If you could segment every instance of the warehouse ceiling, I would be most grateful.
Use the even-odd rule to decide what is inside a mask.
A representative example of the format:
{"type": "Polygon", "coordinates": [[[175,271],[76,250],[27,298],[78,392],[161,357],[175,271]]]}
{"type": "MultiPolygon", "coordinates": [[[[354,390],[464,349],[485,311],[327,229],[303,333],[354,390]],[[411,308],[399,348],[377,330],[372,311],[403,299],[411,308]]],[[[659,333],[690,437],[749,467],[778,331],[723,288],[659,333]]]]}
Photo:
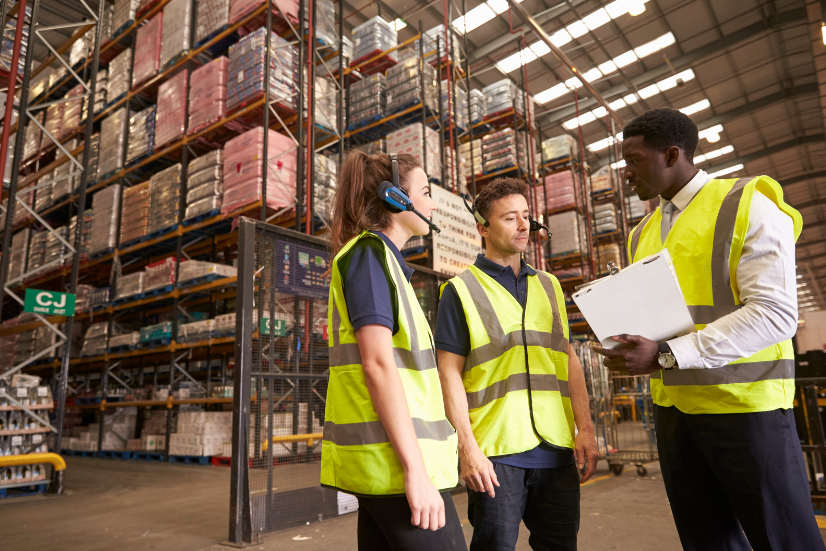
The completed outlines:
{"type": "MultiPolygon", "coordinates": [[[[826,141],[824,122],[824,98],[820,98],[815,57],[821,58],[821,82],[826,86],[826,50],[822,41],[820,3],[815,1],[807,8],[806,0],[743,0],[720,2],[709,0],[570,0],[564,1],[522,0],[525,7],[625,122],[651,108],[668,107],[685,110],[697,123],[702,135],[695,162],[703,169],[730,177],[766,174],[782,183],[788,202],[801,211],[805,226],[797,244],[798,272],[801,311],[826,306],[826,141]]],[[[536,117],[544,137],[568,133],[584,143],[592,168],[617,161],[610,146],[611,123],[594,99],[532,33],[525,33],[526,25],[507,10],[507,0],[381,0],[343,0],[346,31],[380,13],[387,20],[399,19],[408,25],[399,32],[400,42],[416,34],[420,22],[425,31],[443,22],[446,8],[459,30],[470,28],[466,35],[472,87],[480,88],[508,76],[519,84],[524,75],[520,63],[525,60],[528,88],[537,101],[536,117]]],[[[80,0],[41,0],[40,25],[53,25],[81,20],[87,12],[80,0]]],[[[48,37],[57,45],[71,33],[71,29],[49,31],[48,37]]],[[[38,42],[33,53],[38,61],[48,57],[46,46],[38,42]]],[[[91,0],[87,5],[96,10],[98,3],[91,0]]]]}

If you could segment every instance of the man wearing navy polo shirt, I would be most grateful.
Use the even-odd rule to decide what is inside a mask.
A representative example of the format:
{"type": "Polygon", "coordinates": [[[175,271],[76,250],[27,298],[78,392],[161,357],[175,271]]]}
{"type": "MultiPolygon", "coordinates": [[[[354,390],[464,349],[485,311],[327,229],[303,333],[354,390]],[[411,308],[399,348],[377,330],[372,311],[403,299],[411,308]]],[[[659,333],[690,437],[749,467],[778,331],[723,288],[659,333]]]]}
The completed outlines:
{"type": "Polygon", "coordinates": [[[447,416],[458,432],[461,475],[469,487],[468,517],[474,528],[470,551],[514,551],[522,520],[531,534],[529,542],[533,550],[576,550],[579,521],[579,486],[594,474],[598,458],[585,381],[580,364],[568,337],[564,299],[555,277],[535,270],[521,259],[529,243],[530,217],[527,186],[521,179],[499,178],[488,184],[476,198],[477,229],[485,241],[485,254],[479,254],[475,264],[443,286],[434,336],[447,416]],[[577,469],[585,469],[581,479],[577,469]]]}

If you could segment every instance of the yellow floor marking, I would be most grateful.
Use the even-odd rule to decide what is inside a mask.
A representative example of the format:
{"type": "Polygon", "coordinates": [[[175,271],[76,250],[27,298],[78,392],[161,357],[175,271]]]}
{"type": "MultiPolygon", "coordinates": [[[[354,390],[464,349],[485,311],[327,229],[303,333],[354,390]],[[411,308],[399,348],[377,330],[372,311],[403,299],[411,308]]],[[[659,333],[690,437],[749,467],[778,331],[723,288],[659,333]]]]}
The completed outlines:
{"type": "Polygon", "coordinates": [[[820,515],[815,515],[816,520],[818,525],[820,529],[826,529],[826,516],[820,515]]]}

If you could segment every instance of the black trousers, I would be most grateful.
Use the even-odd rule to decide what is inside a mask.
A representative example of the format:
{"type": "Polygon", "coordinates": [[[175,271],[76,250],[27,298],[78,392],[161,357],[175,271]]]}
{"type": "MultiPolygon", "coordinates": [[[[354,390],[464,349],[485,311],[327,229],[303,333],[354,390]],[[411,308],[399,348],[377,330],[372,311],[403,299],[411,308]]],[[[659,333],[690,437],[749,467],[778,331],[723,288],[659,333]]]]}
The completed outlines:
{"type": "Polygon", "coordinates": [[[441,492],[444,501],[446,525],[437,531],[427,530],[411,525],[412,514],[406,497],[359,497],[358,526],[358,547],[360,551],[467,551],[463,530],[451,496],[449,492],[441,492]]]}
{"type": "Polygon", "coordinates": [[[468,488],[468,519],[475,529],[470,544],[470,551],[514,551],[519,533],[520,523],[523,519],[530,533],[529,544],[534,551],[576,551],[580,514],[580,487],[579,476],[575,465],[555,468],[529,469],[516,467],[494,462],[494,467],[500,486],[496,488],[494,498],[483,492],[476,492],[468,488]]]}
{"type": "Polygon", "coordinates": [[[660,463],[669,500],[683,548],[688,551],[814,551],[826,549],[813,514],[806,468],[797,434],[792,410],[781,409],[765,412],[737,414],[684,414],[674,407],[655,406],[655,421],[660,463]]]}

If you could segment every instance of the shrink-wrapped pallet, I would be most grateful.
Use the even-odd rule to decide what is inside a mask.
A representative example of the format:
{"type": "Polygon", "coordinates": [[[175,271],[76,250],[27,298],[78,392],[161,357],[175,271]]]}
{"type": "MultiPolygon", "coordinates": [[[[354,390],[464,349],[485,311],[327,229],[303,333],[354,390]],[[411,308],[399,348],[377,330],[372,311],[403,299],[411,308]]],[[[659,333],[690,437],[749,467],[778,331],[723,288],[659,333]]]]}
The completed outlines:
{"type": "Polygon", "coordinates": [[[82,96],[85,92],[84,86],[78,84],[66,93],[63,99],[76,98],[64,103],[65,104],[59,137],[62,140],[77,130],[80,125],[83,100],[82,96]]]}
{"type": "Polygon", "coordinates": [[[226,116],[227,92],[227,85],[229,58],[221,56],[193,71],[191,79],[189,97],[189,116],[188,133],[195,133],[226,116]]]}
{"type": "MultiPolygon", "coordinates": [[[[263,4],[265,0],[230,0],[230,23],[235,23],[263,4]]],[[[273,8],[279,11],[284,15],[288,16],[292,21],[297,21],[298,13],[298,0],[277,0],[277,2],[273,2],[273,8]]]]}
{"type": "Polygon", "coordinates": [[[440,148],[438,132],[418,122],[388,134],[386,140],[386,153],[405,153],[413,155],[417,162],[422,166],[429,177],[441,178],[440,148]]]}
{"type": "Polygon", "coordinates": [[[146,292],[164,288],[175,283],[176,261],[174,257],[168,257],[160,261],[147,265],[145,269],[144,284],[144,290],[146,292]]]}
{"type": "MultiPolygon", "coordinates": [[[[163,12],[154,16],[137,30],[131,88],[136,88],[158,73],[160,66],[161,43],[163,22],[163,12]]],[[[170,24],[175,25],[174,20],[170,24]]]]}
{"type": "Polygon", "coordinates": [[[158,149],[170,143],[183,137],[185,131],[188,71],[184,69],[158,87],[158,98],[155,128],[155,144],[158,149]]]}
{"type": "MultiPolygon", "coordinates": [[[[53,173],[54,182],[52,188],[53,202],[59,202],[78,190],[82,169],[75,164],[72,159],[68,159],[65,163],[56,168],[53,173]]],[[[75,138],[68,141],[63,144],[64,148],[70,152],[74,151],[79,145],[79,141],[75,138]]],[[[56,155],[57,159],[65,157],[62,150],[58,149],[56,155]]],[[[80,163],[82,160],[82,153],[76,158],[80,163]]]]}
{"type": "Polygon", "coordinates": [[[139,4],[139,0],[115,0],[113,10],[110,36],[115,36],[124,30],[124,27],[134,21],[139,4]]]}
{"type": "Polygon", "coordinates": [[[114,102],[124,96],[131,89],[132,71],[132,48],[127,48],[113,58],[109,65],[109,72],[107,82],[107,104],[114,102]]]}
{"type": "Polygon", "coordinates": [[[144,282],[145,274],[142,270],[128,275],[121,275],[117,281],[117,290],[114,299],[117,300],[136,296],[144,292],[144,282]]]}
{"type": "Polygon", "coordinates": [[[34,122],[34,120],[28,120],[31,118],[42,124],[46,113],[40,110],[31,117],[26,116],[26,122],[24,143],[23,158],[24,161],[29,159],[35,155],[40,150],[42,131],[39,125],[34,122]]]}
{"type": "Polygon", "coordinates": [[[44,135],[42,146],[45,147],[52,144],[54,139],[58,139],[61,132],[63,121],[63,117],[66,104],[62,102],[60,103],[53,104],[46,109],[46,115],[44,125],[44,129],[51,137],[44,135]]]}
{"type": "Polygon", "coordinates": [[[223,190],[223,150],[216,150],[195,159],[189,163],[187,189],[185,221],[220,209],[223,190]]]}
{"type": "Polygon", "coordinates": [[[259,99],[264,94],[264,60],[268,57],[270,65],[269,99],[291,109],[295,109],[297,104],[296,87],[298,78],[297,53],[296,47],[274,32],[271,33],[271,49],[269,57],[265,55],[266,41],[265,27],[261,27],[230,47],[229,52],[227,95],[227,111],[232,112],[259,99]]]}
{"type": "Polygon", "coordinates": [[[199,44],[218,32],[221,29],[229,23],[231,0],[196,0],[196,10],[195,45],[199,44]]]}
{"type": "Polygon", "coordinates": [[[113,184],[93,194],[93,215],[91,228],[90,255],[100,254],[114,248],[117,244],[117,233],[119,222],[119,206],[122,186],[118,184],[113,184]]]}
{"type": "Polygon", "coordinates": [[[178,163],[153,175],[150,180],[150,208],[151,216],[149,220],[148,233],[153,234],[177,224],[181,191],[181,165],[178,163]]]}
{"type": "Polygon", "coordinates": [[[20,278],[26,272],[29,248],[29,242],[32,231],[28,228],[24,228],[13,235],[12,239],[8,279],[7,283],[11,283],[20,278]]]}
{"type": "MultiPolygon", "coordinates": [[[[221,211],[227,213],[262,199],[264,156],[263,145],[264,129],[257,127],[227,142],[224,149],[224,197],[221,211]]],[[[269,129],[268,139],[267,206],[277,209],[293,206],[295,202],[296,164],[296,152],[294,143],[290,138],[269,129]]]]}
{"type": "Polygon", "coordinates": [[[163,26],[160,56],[160,66],[165,67],[190,49],[190,31],[192,19],[193,0],[172,0],[163,8],[163,19],[171,23],[163,26]]]}
{"type": "Polygon", "coordinates": [[[127,118],[127,110],[124,106],[112,112],[101,124],[100,141],[100,145],[98,161],[98,181],[102,180],[118,169],[122,168],[123,156],[123,152],[126,142],[127,118]]]}
{"type": "Polygon", "coordinates": [[[571,170],[564,170],[564,171],[548,174],[544,180],[544,189],[548,212],[566,208],[572,207],[577,204],[576,185],[578,178],[571,170]]]}
{"type": "Polygon", "coordinates": [[[152,154],[155,148],[156,138],[156,106],[152,105],[132,115],[129,121],[129,136],[126,160],[126,164],[129,165],[144,157],[152,154]]]}
{"type": "Polygon", "coordinates": [[[140,184],[135,185],[123,191],[120,239],[121,244],[133,242],[145,236],[148,230],[149,211],[150,201],[149,180],[140,184]]]}
{"type": "MultiPolygon", "coordinates": [[[[394,27],[380,16],[376,16],[353,28],[351,35],[353,42],[353,64],[368,56],[388,50],[397,46],[398,35],[394,27]]],[[[387,58],[394,62],[398,60],[398,56],[395,51],[387,54],[387,58]]]]}

